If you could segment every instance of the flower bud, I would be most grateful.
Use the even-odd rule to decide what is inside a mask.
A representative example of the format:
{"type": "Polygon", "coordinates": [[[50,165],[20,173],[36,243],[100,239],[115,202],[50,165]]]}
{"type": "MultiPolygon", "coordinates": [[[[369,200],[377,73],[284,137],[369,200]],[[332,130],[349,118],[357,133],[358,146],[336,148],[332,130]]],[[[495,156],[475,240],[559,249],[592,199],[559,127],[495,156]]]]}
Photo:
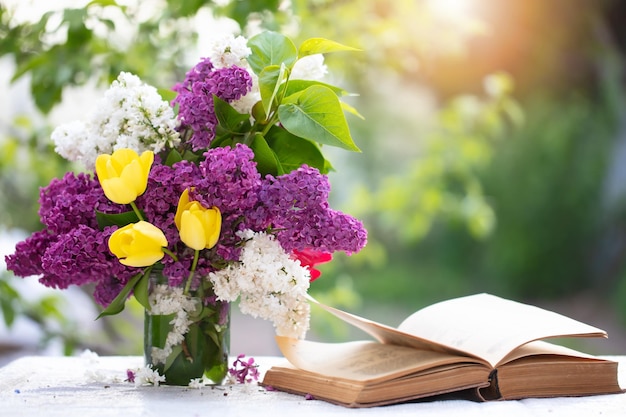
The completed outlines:
{"type": "Polygon", "coordinates": [[[221,212],[217,207],[205,208],[198,202],[189,200],[189,189],[186,189],[180,197],[175,218],[175,223],[178,229],[181,240],[189,247],[196,250],[209,249],[216,245],[220,235],[221,225],[221,212]]]}
{"type": "Polygon", "coordinates": [[[110,200],[119,204],[129,204],[145,192],[147,185],[148,177],[154,158],[154,153],[151,151],[145,151],[139,156],[134,150],[125,148],[114,151],[112,155],[104,154],[98,156],[96,160],[96,171],[99,181],[106,196],[110,200]]]}
{"type": "Polygon", "coordinates": [[[162,248],[167,246],[168,242],[163,232],[157,227],[145,221],[140,221],[125,226],[115,231],[110,237],[108,243],[109,249],[119,260],[124,265],[135,267],[143,267],[152,265],[164,257],[164,253],[162,248]]]}
{"type": "Polygon", "coordinates": [[[299,261],[302,266],[308,268],[310,272],[310,281],[313,281],[321,276],[321,271],[320,271],[314,267],[318,264],[329,262],[332,260],[332,254],[325,252],[317,251],[313,249],[304,249],[302,250],[293,250],[292,255],[293,258],[299,261]]]}

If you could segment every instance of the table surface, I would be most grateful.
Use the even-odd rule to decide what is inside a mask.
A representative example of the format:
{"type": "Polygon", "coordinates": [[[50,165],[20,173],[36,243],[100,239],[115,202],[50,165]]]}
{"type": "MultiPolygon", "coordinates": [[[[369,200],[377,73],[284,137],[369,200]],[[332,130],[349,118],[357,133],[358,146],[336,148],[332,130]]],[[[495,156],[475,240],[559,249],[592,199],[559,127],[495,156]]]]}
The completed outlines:
{"type": "MultiPolygon", "coordinates": [[[[482,403],[460,400],[430,401],[364,409],[351,409],[282,392],[268,391],[255,384],[203,387],[199,389],[167,386],[137,386],[125,381],[127,369],[134,369],[143,366],[142,357],[102,357],[92,354],[76,357],[26,357],[18,359],[0,369],[0,416],[81,417],[116,415],[133,416],[165,416],[188,417],[213,415],[230,416],[281,416],[296,411],[299,417],[313,416],[317,417],[354,415],[427,416],[547,416],[553,417],[564,416],[626,416],[626,393],[575,398],[531,399],[482,403]]],[[[277,357],[256,357],[261,375],[274,364],[284,359],[277,357]]],[[[626,387],[626,356],[610,357],[620,362],[619,375],[621,387],[626,387]]]]}

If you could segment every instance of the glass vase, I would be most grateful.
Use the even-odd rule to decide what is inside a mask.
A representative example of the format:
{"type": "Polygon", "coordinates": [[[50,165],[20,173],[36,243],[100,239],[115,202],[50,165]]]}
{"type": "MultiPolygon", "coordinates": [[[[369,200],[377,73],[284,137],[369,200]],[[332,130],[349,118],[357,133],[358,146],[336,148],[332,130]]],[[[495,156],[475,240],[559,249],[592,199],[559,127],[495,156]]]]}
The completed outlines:
{"type": "Polygon", "coordinates": [[[165,377],[165,384],[187,386],[192,379],[205,378],[214,384],[222,384],[228,371],[228,360],[230,337],[230,303],[217,300],[211,286],[206,289],[206,283],[201,288],[185,293],[182,288],[168,286],[168,279],[159,272],[153,272],[150,276],[148,295],[151,309],[145,311],[144,339],[144,352],[145,362],[165,377]]]}

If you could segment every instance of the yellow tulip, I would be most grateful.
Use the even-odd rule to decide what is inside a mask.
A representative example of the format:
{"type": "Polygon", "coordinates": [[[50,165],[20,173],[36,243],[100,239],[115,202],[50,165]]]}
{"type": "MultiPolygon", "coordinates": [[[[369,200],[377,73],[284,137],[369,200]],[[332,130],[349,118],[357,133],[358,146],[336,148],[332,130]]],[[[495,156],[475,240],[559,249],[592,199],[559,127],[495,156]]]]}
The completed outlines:
{"type": "Polygon", "coordinates": [[[109,238],[108,245],[110,250],[119,260],[124,265],[136,267],[143,267],[152,265],[164,257],[163,247],[166,247],[168,243],[164,233],[157,227],[145,221],[140,221],[125,226],[115,231],[109,238]]]}
{"type": "Polygon", "coordinates": [[[175,223],[178,229],[182,241],[189,247],[196,250],[201,250],[207,248],[211,248],[216,245],[219,238],[221,227],[221,212],[217,207],[205,208],[198,202],[189,200],[189,189],[186,189],[180,197],[175,218],[175,223]]]}
{"type": "Polygon", "coordinates": [[[151,151],[145,151],[139,156],[133,149],[117,149],[112,155],[104,154],[98,156],[96,160],[96,171],[100,183],[105,194],[109,200],[119,204],[129,204],[145,192],[147,185],[148,177],[154,158],[154,153],[151,151]]]}

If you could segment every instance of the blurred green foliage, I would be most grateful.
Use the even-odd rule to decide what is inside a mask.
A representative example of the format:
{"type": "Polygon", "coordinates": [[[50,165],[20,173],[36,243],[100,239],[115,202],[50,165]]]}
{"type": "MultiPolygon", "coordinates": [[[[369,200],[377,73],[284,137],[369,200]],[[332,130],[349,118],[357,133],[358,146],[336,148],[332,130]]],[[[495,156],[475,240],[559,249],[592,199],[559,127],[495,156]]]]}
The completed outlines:
{"type": "Polygon", "coordinates": [[[3,214],[1,227],[8,229],[17,228],[30,231],[38,230],[42,227],[37,212],[38,187],[48,183],[50,179],[61,175],[73,166],[53,151],[53,144],[49,139],[50,130],[45,127],[37,127],[30,118],[23,116],[17,116],[14,121],[9,131],[4,131],[0,141],[0,194],[6,198],[0,198],[0,210],[3,214]]]}

